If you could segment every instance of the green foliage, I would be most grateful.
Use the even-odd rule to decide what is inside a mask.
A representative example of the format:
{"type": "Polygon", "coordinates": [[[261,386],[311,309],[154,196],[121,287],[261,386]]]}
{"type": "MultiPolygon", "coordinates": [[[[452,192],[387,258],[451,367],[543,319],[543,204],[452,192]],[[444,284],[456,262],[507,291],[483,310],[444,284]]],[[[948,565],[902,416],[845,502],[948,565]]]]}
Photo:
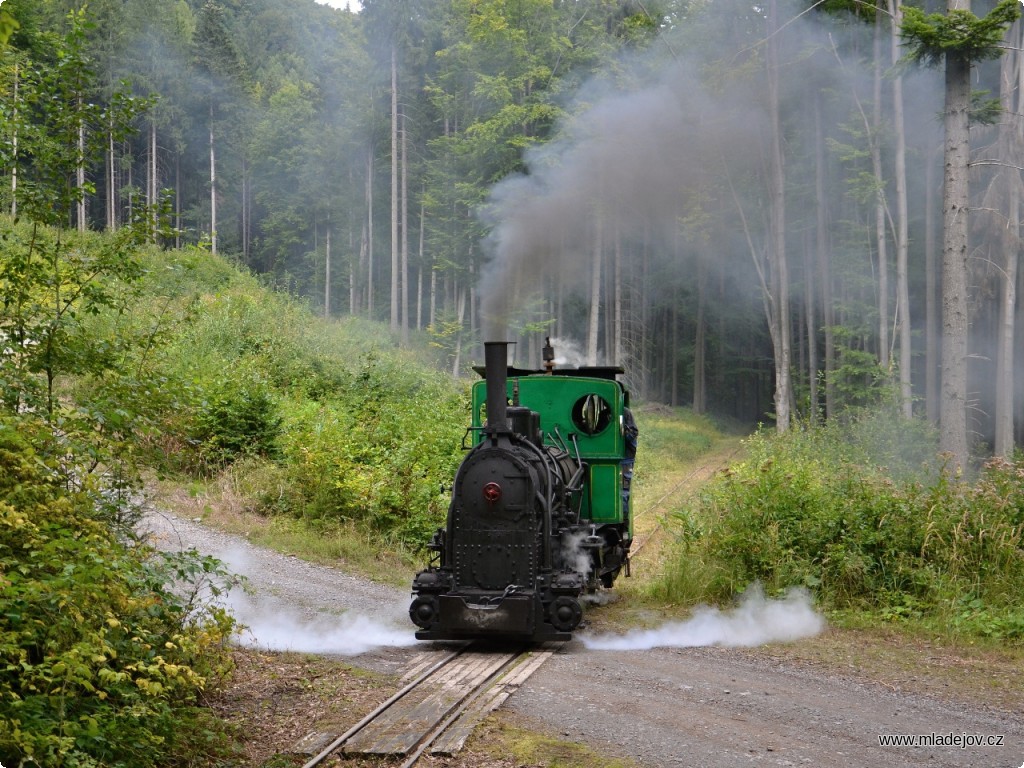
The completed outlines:
{"type": "Polygon", "coordinates": [[[207,254],[148,254],[142,293],[132,312],[135,324],[148,328],[157,319],[168,335],[154,357],[152,377],[163,382],[157,397],[159,412],[152,417],[153,431],[139,442],[146,458],[169,472],[252,474],[231,469],[234,463],[260,468],[250,485],[250,506],[266,514],[287,514],[316,526],[348,522],[364,526],[386,540],[422,547],[447,511],[439,487],[450,480],[460,456],[459,446],[468,418],[464,393],[423,359],[394,347],[394,340],[379,326],[357,320],[326,323],[314,317],[303,304],[267,290],[249,276],[214,266],[219,260],[207,254]]]}
{"type": "Polygon", "coordinates": [[[954,481],[945,472],[920,460],[935,455],[934,436],[920,424],[903,421],[891,413],[880,413],[848,423],[782,435],[757,434],[748,443],[749,459],[712,484],[702,496],[699,507],[676,514],[681,549],[678,562],[659,589],[723,600],[757,580],[778,593],[796,584],[811,588],[826,609],[867,611],[889,620],[916,619],[951,627],[954,631],[1012,638],[1022,637],[1018,596],[1024,585],[1024,461],[992,461],[973,485],[954,481]]]}
{"type": "Polygon", "coordinates": [[[468,419],[464,396],[438,375],[412,374],[395,366],[393,362],[368,357],[349,391],[324,403],[293,402],[287,410],[281,441],[284,462],[294,486],[306,492],[301,507],[292,511],[308,519],[352,520],[367,523],[380,532],[414,546],[423,546],[446,512],[446,501],[439,488],[449,482],[461,457],[458,447],[468,419]]]}
{"type": "Polygon", "coordinates": [[[231,378],[213,381],[213,390],[204,397],[196,417],[192,439],[198,444],[198,452],[205,467],[220,468],[239,458],[249,456],[273,456],[276,452],[275,443],[281,424],[273,397],[264,381],[231,378]]]}
{"type": "Polygon", "coordinates": [[[0,629],[0,761],[7,765],[86,766],[153,766],[166,764],[170,755],[220,750],[199,706],[199,695],[228,671],[223,646],[233,624],[220,610],[203,610],[194,599],[199,585],[219,575],[217,563],[191,554],[177,558],[146,557],[120,543],[96,515],[92,497],[86,491],[68,491],[54,462],[32,446],[54,441],[46,426],[28,418],[0,417],[0,614],[5,617],[0,629]],[[191,591],[169,589],[170,575],[195,588],[191,591]]]}
{"type": "Polygon", "coordinates": [[[1006,30],[1020,15],[1018,0],[1003,0],[984,17],[980,19],[968,10],[952,10],[945,14],[938,13],[928,14],[916,7],[907,6],[903,9],[904,15],[901,34],[908,49],[907,58],[911,61],[920,62],[927,66],[935,66],[950,54],[971,62],[995,58],[1001,54],[1000,46],[1006,30]]]}
{"type": "Polygon", "coordinates": [[[12,17],[6,10],[0,10],[0,46],[6,46],[11,36],[20,26],[17,20],[12,17]]]}

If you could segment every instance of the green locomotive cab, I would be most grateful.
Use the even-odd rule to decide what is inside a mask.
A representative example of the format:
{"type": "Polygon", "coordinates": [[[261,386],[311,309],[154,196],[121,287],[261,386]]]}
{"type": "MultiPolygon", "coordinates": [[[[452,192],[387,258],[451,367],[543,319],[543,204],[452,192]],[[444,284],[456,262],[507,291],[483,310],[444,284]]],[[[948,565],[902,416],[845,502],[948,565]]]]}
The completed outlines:
{"type": "MultiPolygon", "coordinates": [[[[590,524],[591,543],[599,536],[603,545],[596,549],[603,563],[592,571],[595,583],[599,579],[603,586],[610,587],[622,567],[628,568],[628,555],[633,535],[630,488],[636,445],[637,430],[629,406],[629,393],[617,377],[625,372],[617,365],[543,370],[508,368],[507,390],[510,418],[514,422],[517,412],[531,412],[540,418],[536,428],[541,444],[563,450],[584,468],[584,478],[572,503],[577,519],[560,521],[566,525],[590,524]]],[[[486,423],[486,380],[473,383],[471,432],[477,445],[484,440],[483,428],[486,423]]],[[[516,431],[525,433],[529,428],[520,427],[516,431]]]]}

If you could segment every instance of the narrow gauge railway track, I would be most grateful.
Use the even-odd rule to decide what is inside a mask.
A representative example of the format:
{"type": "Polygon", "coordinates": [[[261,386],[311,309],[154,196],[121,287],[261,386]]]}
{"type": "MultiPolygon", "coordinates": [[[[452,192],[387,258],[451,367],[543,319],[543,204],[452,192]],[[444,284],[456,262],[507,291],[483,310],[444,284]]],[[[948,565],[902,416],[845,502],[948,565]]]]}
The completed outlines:
{"type": "Polygon", "coordinates": [[[550,642],[529,650],[523,647],[491,648],[474,642],[436,659],[436,654],[427,654],[406,676],[410,681],[383,703],[344,733],[333,739],[302,767],[315,768],[336,752],[346,756],[367,755],[403,756],[407,758],[400,768],[411,768],[424,753],[453,754],[460,749],[473,730],[486,715],[495,709],[555,652],[565,644],[560,642],[550,642]]]}

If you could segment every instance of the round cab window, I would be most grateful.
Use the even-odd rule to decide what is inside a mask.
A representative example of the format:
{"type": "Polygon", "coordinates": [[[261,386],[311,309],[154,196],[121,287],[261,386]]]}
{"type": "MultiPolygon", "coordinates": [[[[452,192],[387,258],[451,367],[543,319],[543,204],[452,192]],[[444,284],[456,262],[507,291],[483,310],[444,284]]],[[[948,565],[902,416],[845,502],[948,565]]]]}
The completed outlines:
{"type": "Polygon", "coordinates": [[[588,394],[578,399],[572,408],[572,419],[574,424],[582,433],[592,436],[597,434],[606,429],[611,421],[612,410],[608,402],[600,396],[595,394],[588,394]]]}

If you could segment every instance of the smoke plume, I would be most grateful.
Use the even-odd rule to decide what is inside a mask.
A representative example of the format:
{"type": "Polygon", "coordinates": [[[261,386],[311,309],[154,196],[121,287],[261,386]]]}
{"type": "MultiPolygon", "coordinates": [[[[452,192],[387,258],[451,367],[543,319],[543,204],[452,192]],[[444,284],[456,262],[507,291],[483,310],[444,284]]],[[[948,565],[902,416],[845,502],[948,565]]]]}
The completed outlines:
{"type": "Polygon", "coordinates": [[[780,600],[767,599],[760,584],[754,584],[744,592],[737,607],[726,611],[706,606],[698,608],[690,619],[680,622],[671,622],[657,629],[632,631],[619,635],[606,634],[580,637],[586,647],[595,650],[645,650],[658,647],[679,648],[706,646],[737,647],[749,647],[771,642],[787,642],[814,636],[825,628],[825,620],[814,608],[807,592],[802,589],[792,589],[780,600]]]}

